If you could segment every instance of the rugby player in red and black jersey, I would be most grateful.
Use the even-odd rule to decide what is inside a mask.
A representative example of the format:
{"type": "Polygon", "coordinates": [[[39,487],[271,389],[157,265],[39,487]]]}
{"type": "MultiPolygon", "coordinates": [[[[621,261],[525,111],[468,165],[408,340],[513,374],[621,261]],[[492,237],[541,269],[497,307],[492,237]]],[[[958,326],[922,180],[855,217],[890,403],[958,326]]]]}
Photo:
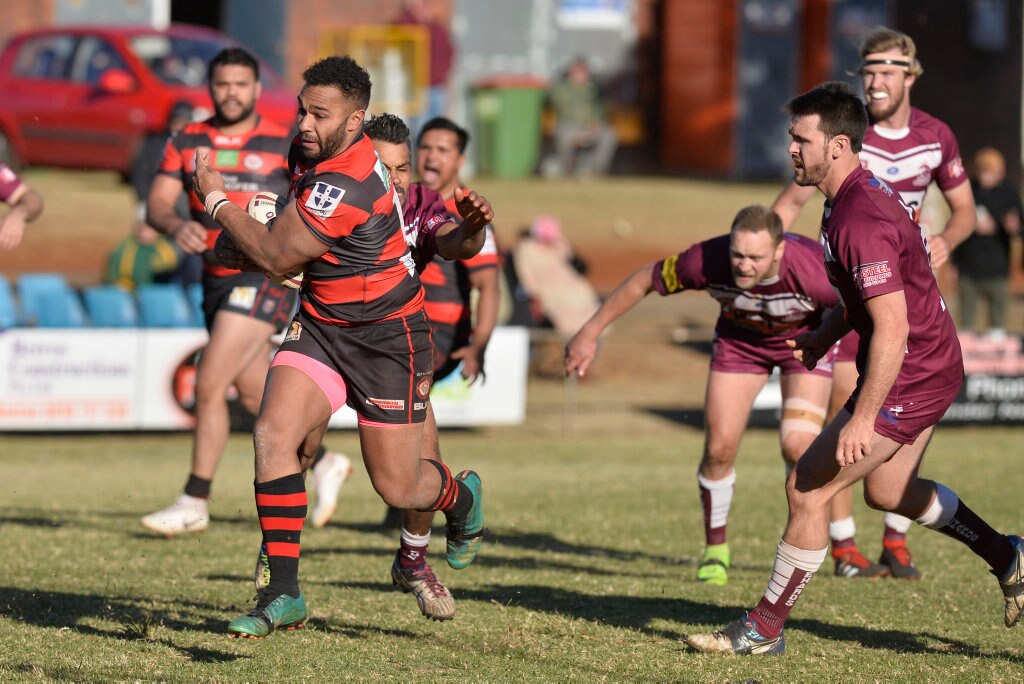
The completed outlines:
{"type": "Polygon", "coordinates": [[[965,375],[956,330],[931,270],[925,240],[909,209],[894,190],[860,165],[859,154],[868,120],[863,104],[847,84],[828,82],[792,99],[785,107],[790,115],[790,151],[798,184],[817,187],[826,197],[821,229],[826,273],[843,306],[832,310],[818,328],[791,341],[796,358],[811,368],[851,326],[861,337],[857,360],[859,376],[856,392],[801,457],[787,480],[788,522],[777,552],[767,590],[752,611],[717,632],[689,636],[687,643],[701,652],[779,655],[785,651],[784,625],[793,607],[828,554],[828,515],[830,499],[839,491],[863,479],[866,503],[877,509],[896,512],[963,544],[984,561],[998,581],[1004,598],[1004,623],[1013,628],[1024,609],[1024,540],[997,532],[945,485],[920,477],[919,470],[934,429],[956,396],[965,375]]]}
{"type": "MultiPolygon", "coordinates": [[[[426,310],[431,323],[435,349],[435,381],[442,379],[461,367],[461,376],[472,382],[483,375],[485,352],[497,320],[500,297],[499,282],[499,261],[492,230],[488,227],[483,248],[471,259],[451,261],[436,257],[424,270],[421,276],[426,296],[426,310]],[[471,294],[474,289],[478,294],[475,313],[471,309],[471,294]]],[[[443,197],[450,213],[456,217],[455,193],[462,185],[458,175],[465,161],[464,153],[469,140],[468,132],[447,118],[437,117],[427,122],[418,134],[417,143],[416,166],[421,185],[437,192],[443,197]]]]}
{"type": "MultiPolygon", "coordinates": [[[[952,250],[969,237],[974,228],[976,213],[973,197],[954,134],[945,123],[912,106],[910,102],[911,87],[923,73],[913,40],[904,33],[880,26],[866,36],[859,50],[863,60],[860,71],[870,124],[865,134],[859,162],[898,193],[919,219],[926,193],[932,181],[937,184],[950,210],[950,217],[941,233],[929,236],[931,263],[936,269],[946,262],[952,250]]],[[[913,521],[895,513],[886,513],[880,565],[873,565],[859,553],[854,541],[855,525],[852,515],[852,493],[844,490],[832,502],[834,523],[829,529],[836,576],[877,576],[880,566],[894,578],[919,579],[920,573],[913,561],[905,537],[913,521]]],[[[834,417],[856,387],[857,371],[854,363],[859,341],[857,333],[853,330],[837,343],[829,418],[834,417]]],[[[792,226],[804,205],[817,193],[816,188],[791,182],[772,205],[782,218],[787,229],[792,226]]]]}
{"type": "MultiPolygon", "coordinates": [[[[283,328],[294,312],[296,292],[270,280],[261,272],[243,272],[222,266],[214,261],[212,249],[220,230],[193,192],[189,194],[191,220],[181,220],[173,205],[185,189],[190,190],[196,147],[210,148],[213,166],[223,174],[227,199],[242,208],[259,190],[286,194],[290,177],[286,159],[293,134],[287,127],[261,118],[255,111],[260,92],[258,60],[241,48],[227,48],[216,55],[208,66],[209,88],[216,114],[209,120],[191,123],[169,140],[148,198],[148,221],[158,230],[172,237],[184,252],[204,254],[203,311],[210,338],[200,358],[196,381],[196,418],[190,475],[181,496],[170,507],[143,517],[142,524],[152,532],[165,536],[204,531],[209,523],[208,496],[230,432],[230,418],[226,395],[233,384],[244,407],[255,415],[261,403],[270,357],[270,337],[283,328]]],[[[335,510],[339,489],[352,468],[348,457],[314,446],[312,481],[318,499],[313,514],[314,526],[324,526],[335,510]]]]}
{"type": "Polygon", "coordinates": [[[388,175],[362,128],[371,88],[368,73],[349,57],[332,57],[316,62],[304,72],[298,111],[298,134],[293,147],[293,177],[286,204],[266,226],[226,199],[223,176],[210,166],[210,150],[198,149],[194,187],[208,212],[224,230],[215,249],[229,266],[250,262],[260,270],[280,276],[304,270],[299,309],[273,362],[254,433],[256,502],[271,576],[254,609],[228,625],[230,635],[261,638],[275,629],[301,627],[308,613],[298,582],[299,541],[307,504],[299,458],[321,440],[331,415],[345,403],[357,412],[362,455],[372,484],[387,504],[403,509],[443,510],[447,518],[447,561],[457,570],[472,564],[482,540],[484,523],[480,477],[470,469],[453,476],[443,462],[421,458],[423,431],[433,374],[433,356],[421,285],[403,232],[402,219],[388,175]]]}
{"type": "MultiPolygon", "coordinates": [[[[402,204],[406,236],[419,272],[433,262],[435,255],[447,260],[472,259],[484,245],[485,227],[494,217],[488,202],[471,191],[464,196],[462,189],[455,189],[457,210],[462,219],[458,222],[451,216],[440,194],[420,184],[411,183],[411,145],[409,128],[398,116],[383,114],[366,121],[363,132],[372,140],[381,162],[387,170],[402,204]]],[[[415,595],[421,611],[428,618],[442,620],[454,618],[455,604],[450,593],[437,577],[427,560],[433,512],[406,510],[400,512],[400,547],[393,562],[391,572],[394,584],[415,595]]],[[[438,432],[432,409],[429,405],[424,428],[423,457],[441,460],[438,432]]]]}

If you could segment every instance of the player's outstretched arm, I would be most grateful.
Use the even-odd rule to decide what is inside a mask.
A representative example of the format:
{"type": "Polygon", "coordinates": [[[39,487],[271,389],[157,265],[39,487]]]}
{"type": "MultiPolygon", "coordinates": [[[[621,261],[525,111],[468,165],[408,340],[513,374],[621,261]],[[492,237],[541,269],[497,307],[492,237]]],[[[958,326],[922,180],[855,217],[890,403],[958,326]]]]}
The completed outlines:
{"type": "Polygon", "coordinates": [[[652,276],[653,262],[642,267],[621,283],[568,343],[565,352],[565,370],[567,377],[575,372],[581,377],[585,375],[595,357],[597,349],[597,341],[601,333],[615,320],[633,308],[649,293],[653,290],[652,276]]]}
{"type": "Polygon", "coordinates": [[[952,251],[967,239],[973,233],[977,219],[976,210],[970,183],[965,182],[943,193],[951,211],[951,215],[942,233],[929,237],[929,250],[931,254],[931,264],[934,269],[941,266],[950,258],[952,251]]]}
{"type": "Polygon", "coordinates": [[[780,216],[785,232],[791,230],[802,209],[818,190],[812,186],[800,186],[791,181],[773,202],[771,209],[780,216]]]}
{"type": "Polygon", "coordinates": [[[465,192],[460,188],[456,188],[455,193],[456,206],[463,221],[456,226],[446,227],[439,229],[435,239],[438,253],[446,259],[468,259],[479,253],[485,243],[485,227],[493,221],[494,213],[489,201],[485,197],[470,190],[465,192]]]}
{"type": "Polygon", "coordinates": [[[224,191],[224,182],[221,174],[210,166],[209,149],[198,148],[196,154],[196,171],[193,177],[193,186],[198,198],[203,201],[208,213],[230,236],[237,248],[262,271],[277,276],[284,276],[303,269],[307,263],[319,257],[327,250],[327,246],[319,240],[306,227],[292,201],[277,216],[270,228],[250,216],[248,212],[227,200],[224,191]]]}
{"type": "Polygon", "coordinates": [[[462,361],[461,375],[471,384],[479,378],[486,379],[484,368],[484,360],[487,346],[497,323],[500,302],[499,269],[495,267],[477,269],[469,274],[470,285],[478,294],[474,315],[475,323],[469,345],[451,351],[450,357],[462,361]]]}

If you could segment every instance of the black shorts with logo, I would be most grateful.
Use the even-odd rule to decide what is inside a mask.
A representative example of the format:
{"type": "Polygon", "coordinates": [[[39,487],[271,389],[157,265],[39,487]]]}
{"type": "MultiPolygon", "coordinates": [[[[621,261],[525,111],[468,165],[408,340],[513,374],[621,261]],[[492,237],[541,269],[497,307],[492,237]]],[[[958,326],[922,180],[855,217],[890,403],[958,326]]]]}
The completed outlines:
{"type": "Polygon", "coordinates": [[[217,277],[204,273],[202,283],[204,296],[202,305],[207,331],[211,330],[215,314],[222,310],[234,312],[271,323],[278,330],[284,329],[296,311],[297,290],[285,287],[270,280],[261,273],[241,272],[233,275],[217,277]]]}
{"type": "Polygon", "coordinates": [[[346,403],[367,421],[391,424],[422,423],[425,419],[433,375],[433,352],[428,321],[422,310],[406,317],[360,326],[336,326],[318,321],[300,309],[288,330],[280,349],[310,357],[337,371],[346,384],[347,394],[346,403]]]}

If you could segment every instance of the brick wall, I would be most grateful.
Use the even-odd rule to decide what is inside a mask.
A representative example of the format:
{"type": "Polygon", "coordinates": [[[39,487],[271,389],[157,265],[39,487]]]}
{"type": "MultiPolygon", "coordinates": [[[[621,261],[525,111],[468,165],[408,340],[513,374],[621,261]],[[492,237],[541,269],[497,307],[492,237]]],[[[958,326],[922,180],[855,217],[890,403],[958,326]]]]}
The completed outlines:
{"type": "Polygon", "coordinates": [[[53,24],[55,14],[54,9],[55,0],[8,0],[0,3],[0,45],[4,44],[10,36],[20,32],[53,24]]]}

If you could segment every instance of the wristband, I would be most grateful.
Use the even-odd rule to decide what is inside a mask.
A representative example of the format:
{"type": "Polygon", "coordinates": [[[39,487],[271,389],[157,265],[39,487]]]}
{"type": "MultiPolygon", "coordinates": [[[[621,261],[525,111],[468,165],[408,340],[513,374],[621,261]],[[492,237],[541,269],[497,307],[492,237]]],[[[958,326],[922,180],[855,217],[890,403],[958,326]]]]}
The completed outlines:
{"type": "Polygon", "coordinates": [[[220,200],[227,200],[227,195],[221,191],[212,191],[205,197],[205,208],[208,214],[213,215],[213,210],[220,200]]]}
{"type": "Polygon", "coordinates": [[[219,210],[226,205],[231,204],[231,203],[228,199],[224,198],[217,201],[214,205],[212,211],[209,212],[211,217],[216,221],[216,215],[219,210]]]}

